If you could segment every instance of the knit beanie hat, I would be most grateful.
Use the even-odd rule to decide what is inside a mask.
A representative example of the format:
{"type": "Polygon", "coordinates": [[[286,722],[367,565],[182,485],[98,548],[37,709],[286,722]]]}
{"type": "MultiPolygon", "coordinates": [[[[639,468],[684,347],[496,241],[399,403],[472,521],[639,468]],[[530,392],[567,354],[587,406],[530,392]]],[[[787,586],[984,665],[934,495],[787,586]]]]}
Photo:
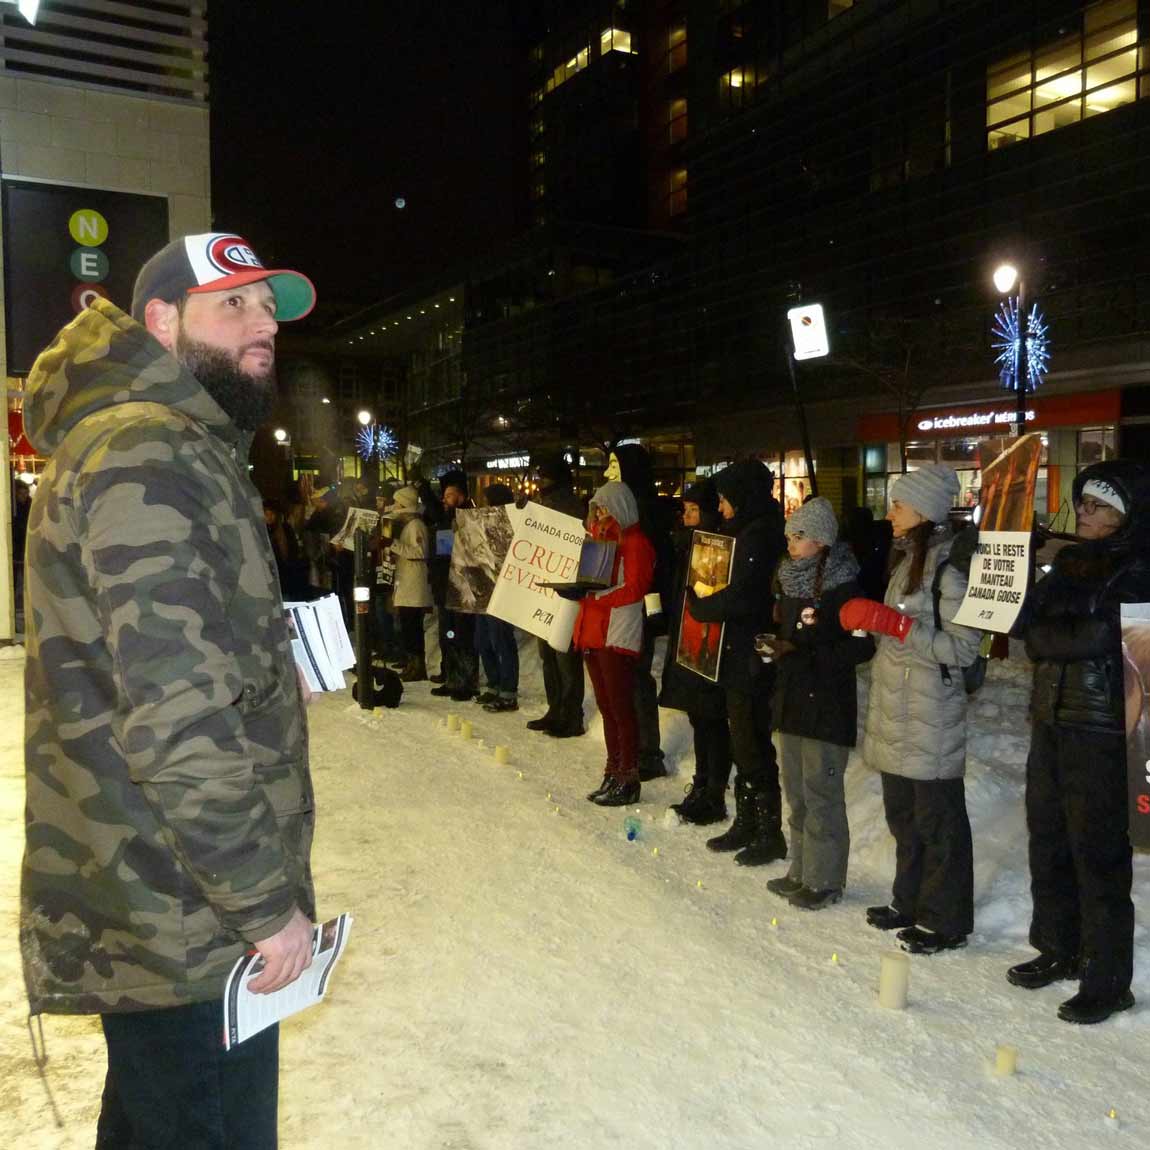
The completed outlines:
{"type": "Polygon", "coordinates": [[[793,512],[786,522],[785,529],[786,536],[799,535],[826,546],[832,546],[838,537],[838,524],[832,505],[826,498],[818,497],[809,500],[793,512]]]}
{"type": "Polygon", "coordinates": [[[951,467],[941,464],[927,464],[899,477],[890,487],[889,500],[907,504],[932,523],[938,524],[946,522],[949,511],[956,505],[960,491],[960,486],[957,474],[951,467]]]}

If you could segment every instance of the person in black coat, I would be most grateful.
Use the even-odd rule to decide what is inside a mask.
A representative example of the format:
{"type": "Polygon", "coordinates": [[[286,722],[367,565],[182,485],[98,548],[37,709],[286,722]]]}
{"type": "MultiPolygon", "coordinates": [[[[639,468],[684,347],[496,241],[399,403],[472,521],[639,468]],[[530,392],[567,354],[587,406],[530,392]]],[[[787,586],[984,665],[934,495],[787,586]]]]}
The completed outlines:
{"type": "Polygon", "coordinates": [[[1032,990],[1062,979],[1078,978],[1079,992],[1060,1006],[1059,1017],[1074,1023],[1096,1023],[1132,1006],[1134,908],[1131,900],[1132,852],[1128,831],[1128,797],[1120,604],[1150,602],[1150,468],[1138,462],[1118,460],[1091,465],[1077,476],[1072,489],[1079,542],[1059,551],[1051,571],[1028,596],[1020,626],[1034,668],[1031,745],[1027,765],[1026,802],[1033,909],[1029,938],[1039,956],[1010,968],[1007,977],[1012,984],[1032,990]]]}
{"type": "Polygon", "coordinates": [[[778,567],[777,633],[761,644],[777,666],[773,714],[790,817],[790,864],[787,875],[768,881],[767,889],[802,909],[817,910],[840,900],[845,884],[850,841],[843,780],[851,748],[857,741],[857,710],[856,665],[874,656],[875,642],[869,635],[854,637],[840,626],[839,611],[843,604],[860,594],[858,561],[848,543],[837,541],[838,525],[832,506],[826,498],[816,497],[803,504],[786,522],[788,553],[778,567]]]}
{"type": "Polygon", "coordinates": [[[606,478],[620,480],[628,485],[635,496],[640,509],[640,526],[655,550],[655,570],[652,591],[659,593],[663,610],[654,614],[644,613],[643,645],[635,669],[635,704],[639,725],[639,768],[641,781],[649,781],[666,775],[659,727],[658,690],[652,671],[655,641],[667,631],[666,608],[672,593],[675,559],[672,537],[675,510],[673,501],[660,499],[657,493],[650,456],[640,444],[618,444],[610,454],[606,478]]]}
{"type": "Polygon", "coordinates": [[[668,620],[668,646],[664,662],[659,703],[665,707],[687,712],[692,729],[695,763],[694,776],[683,801],[672,806],[682,821],[699,825],[706,825],[727,819],[725,794],[732,766],[729,729],[726,716],[724,692],[720,686],[678,663],[676,659],[686,586],[689,578],[692,541],[695,530],[714,533],[719,527],[718,496],[711,480],[705,480],[688,488],[682,497],[683,525],[675,538],[676,575],[671,596],[666,605],[668,620]]]}
{"type": "Polygon", "coordinates": [[[725,623],[718,679],[724,690],[733,756],[738,768],[735,786],[736,819],[726,833],[708,841],[710,850],[737,851],[736,861],[744,865],[758,865],[786,857],[786,844],[781,827],[781,798],[778,764],[771,738],[770,696],[775,679],[772,665],[764,664],[754,650],[754,635],[769,630],[773,621],[772,578],[784,549],[782,509],[772,495],[773,473],[756,459],[731,465],[715,477],[723,520],[722,532],[735,538],[730,584],[704,599],[688,587],[685,597],[688,611],[699,623],[725,623]]]}

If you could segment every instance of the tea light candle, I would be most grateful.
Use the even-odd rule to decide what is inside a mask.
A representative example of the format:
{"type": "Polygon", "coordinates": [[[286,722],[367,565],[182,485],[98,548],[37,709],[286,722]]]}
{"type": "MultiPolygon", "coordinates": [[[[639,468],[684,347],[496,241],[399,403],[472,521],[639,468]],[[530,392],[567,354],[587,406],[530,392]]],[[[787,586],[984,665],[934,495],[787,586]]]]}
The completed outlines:
{"type": "Polygon", "coordinates": [[[890,1009],[906,1009],[910,966],[909,955],[899,952],[890,952],[882,955],[880,959],[880,976],[878,997],[880,1006],[890,1009]]]}
{"type": "Polygon", "coordinates": [[[505,745],[496,745],[494,749],[494,757],[497,764],[506,765],[510,762],[509,748],[505,745]]]}
{"type": "Polygon", "coordinates": [[[472,738],[472,722],[468,719],[462,719],[459,724],[459,730],[462,738],[466,740],[472,738]]]}
{"type": "Polygon", "coordinates": [[[460,724],[460,719],[458,715],[454,713],[448,713],[446,720],[446,726],[449,731],[458,731],[460,724]]]}
{"type": "Polygon", "coordinates": [[[995,1075],[1000,1077],[1013,1076],[1016,1072],[1018,1051],[1015,1046],[1008,1044],[998,1044],[995,1051],[995,1075]]]}

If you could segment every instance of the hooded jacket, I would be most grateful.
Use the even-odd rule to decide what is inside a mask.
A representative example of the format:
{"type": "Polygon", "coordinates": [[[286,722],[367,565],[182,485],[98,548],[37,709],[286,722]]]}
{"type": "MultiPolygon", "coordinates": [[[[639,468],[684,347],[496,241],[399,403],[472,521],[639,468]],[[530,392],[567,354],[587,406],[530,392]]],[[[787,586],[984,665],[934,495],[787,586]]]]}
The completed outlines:
{"type": "Polygon", "coordinates": [[[419,495],[415,487],[408,486],[399,489],[395,494],[395,501],[388,510],[396,519],[396,537],[391,547],[396,567],[392,603],[397,608],[426,608],[433,605],[429,576],[429,560],[430,538],[427,526],[417,514],[419,495]]]}
{"type": "Polygon", "coordinates": [[[676,501],[658,496],[650,454],[640,444],[619,444],[612,451],[619,463],[620,478],[631,490],[635,498],[639,514],[639,525],[654,548],[655,564],[651,590],[659,593],[664,610],[653,616],[645,616],[644,623],[651,636],[665,634],[668,624],[667,608],[673,595],[676,558],[673,537],[677,506],[676,501]]]}
{"type": "Polygon", "coordinates": [[[247,440],[205,390],[147,331],[110,303],[98,301],[63,330],[32,368],[24,415],[29,437],[39,452],[51,457],[32,508],[27,569],[26,756],[26,841],[21,888],[21,945],[32,1012],[82,1013],[135,1010],[221,998],[228,971],[249,946],[281,930],[297,908],[314,915],[309,859],[314,813],[303,708],[259,497],[246,475],[247,440]]]}
{"type": "Polygon", "coordinates": [[[766,669],[753,649],[754,634],[773,628],[773,602],[772,581],[776,566],[785,550],[782,509],[771,493],[772,475],[767,467],[755,460],[733,464],[714,477],[717,490],[736,510],[734,519],[723,522],[721,533],[735,537],[730,583],[723,589],[701,600],[688,589],[687,608],[698,622],[723,622],[725,626],[719,671],[720,683],[725,687],[745,690],[766,676],[766,669]]]}
{"type": "MultiPolygon", "coordinates": [[[[643,644],[644,597],[651,590],[655,558],[651,543],[640,527],[638,509],[634,496],[625,482],[609,482],[598,489],[592,497],[590,506],[603,506],[610,514],[619,531],[612,573],[612,587],[593,593],[582,598],[574,629],[573,646],[581,650],[608,648],[625,654],[638,655],[643,644]]],[[[597,521],[591,528],[592,539],[605,539],[608,535],[597,521]]]]}
{"type": "Polygon", "coordinates": [[[1097,463],[1083,470],[1073,482],[1073,498],[1077,503],[1088,480],[1101,479],[1120,492],[1128,512],[1120,529],[1106,538],[1069,545],[1058,552],[1051,573],[1038,583],[1028,599],[1023,629],[1028,656],[1035,662],[1031,714],[1036,721],[1119,735],[1124,732],[1124,675],[1121,650],[1120,604],[1150,602],[1150,467],[1127,459],[1097,463]]]}

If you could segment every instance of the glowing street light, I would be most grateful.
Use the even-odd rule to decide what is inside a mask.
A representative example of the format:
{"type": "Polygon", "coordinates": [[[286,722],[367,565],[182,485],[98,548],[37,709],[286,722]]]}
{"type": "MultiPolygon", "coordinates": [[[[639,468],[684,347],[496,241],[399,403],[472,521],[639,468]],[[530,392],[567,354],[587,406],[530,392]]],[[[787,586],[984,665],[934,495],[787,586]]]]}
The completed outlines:
{"type": "Polygon", "coordinates": [[[288,434],[286,430],[282,428],[276,428],[273,432],[273,436],[277,443],[281,444],[285,443],[288,437],[288,434]]]}
{"type": "Polygon", "coordinates": [[[372,423],[373,419],[371,412],[365,409],[359,411],[357,415],[358,422],[365,427],[372,423]]]}
{"type": "Polygon", "coordinates": [[[1016,265],[1005,263],[998,266],[993,273],[993,280],[995,287],[999,294],[1006,295],[1012,292],[1016,283],[1020,281],[1020,274],[1016,265]]]}

